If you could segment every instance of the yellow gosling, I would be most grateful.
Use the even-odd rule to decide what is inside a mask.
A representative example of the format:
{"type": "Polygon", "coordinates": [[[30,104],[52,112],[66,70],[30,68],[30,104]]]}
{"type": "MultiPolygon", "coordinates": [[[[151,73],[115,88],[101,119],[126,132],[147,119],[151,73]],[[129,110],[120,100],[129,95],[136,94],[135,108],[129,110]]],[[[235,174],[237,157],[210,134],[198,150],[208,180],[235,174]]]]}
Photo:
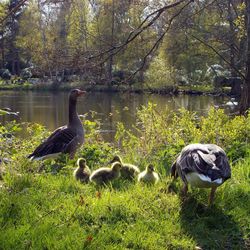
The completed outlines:
{"type": "Polygon", "coordinates": [[[83,158],[79,158],[77,162],[77,166],[78,166],[74,171],[73,175],[75,178],[77,180],[81,182],[85,183],[89,182],[89,179],[91,172],[89,168],[86,164],[86,160],[83,158]]]}
{"type": "Polygon", "coordinates": [[[114,162],[111,167],[112,168],[104,168],[106,167],[100,168],[98,169],[93,172],[90,177],[90,181],[95,183],[98,184],[98,185],[107,183],[112,181],[120,177],[120,173],[121,165],[119,162],[114,162]]]}
{"type": "Polygon", "coordinates": [[[121,171],[121,177],[127,179],[132,179],[136,177],[137,177],[140,172],[139,168],[137,166],[127,163],[123,163],[123,162],[120,156],[116,155],[112,160],[111,163],[116,162],[122,163],[121,164],[121,168],[120,173],[121,171]]]}
{"type": "Polygon", "coordinates": [[[154,170],[154,166],[151,164],[149,164],[144,171],[139,174],[138,177],[138,182],[142,182],[146,183],[153,184],[157,183],[159,180],[159,176],[154,170]]]}

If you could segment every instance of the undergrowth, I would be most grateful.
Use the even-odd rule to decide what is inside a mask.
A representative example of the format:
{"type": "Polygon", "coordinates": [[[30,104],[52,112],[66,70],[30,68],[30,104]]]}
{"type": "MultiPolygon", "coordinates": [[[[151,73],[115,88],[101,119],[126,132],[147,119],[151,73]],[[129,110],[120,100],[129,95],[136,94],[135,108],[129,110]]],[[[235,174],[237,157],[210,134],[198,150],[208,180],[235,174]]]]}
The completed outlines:
{"type": "Polygon", "coordinates": [[[159,111],[156,105],[150,104],[138,110],[138,119],[133,129],[127,131],[120,122],[117,127],[116,142],[112,144],[103,141],[99,131],[99,122],[85,121],[86,139],[84,146],[80,149],[73,161],[64,156],[56,161],[32,162],[25,157],[50,133],[39,124],[24,124],[10,123],[4,127],[0,125],[0,166],[2,179],[0,183],[0,249],[191,249],[250,249],[250,168],[249,142],[250,132],[250,116],[227,117],[222,110],[211,109],[206,117],[199,117],[194,113],[182,109],[177,113],[169,113],[168,110],[159,111]],[[232,165],[232,178],[223,184],[216,193],[215,206],[207,207],[208,190],[191,189],[185,202],[179,195],[181,185],[180,181],[173,183],[169,176],[169,168],[184,145],[197,142],[215,143],[224,148],[232,165]],[[91,170],[107,165],[114,154],[120,154],[124,161],[136,164],[142,171],[148,163],[153,163],[162,178],[158,185],[152,186],[141,185],[135,181],[131,182],[119,180],[104,187],[99,188],[91,184],[82,184],[74,180],[72,175],[77,157],[85,157],[91,170]],[[18,135],[21,131],[22,137],[18,135]]]}

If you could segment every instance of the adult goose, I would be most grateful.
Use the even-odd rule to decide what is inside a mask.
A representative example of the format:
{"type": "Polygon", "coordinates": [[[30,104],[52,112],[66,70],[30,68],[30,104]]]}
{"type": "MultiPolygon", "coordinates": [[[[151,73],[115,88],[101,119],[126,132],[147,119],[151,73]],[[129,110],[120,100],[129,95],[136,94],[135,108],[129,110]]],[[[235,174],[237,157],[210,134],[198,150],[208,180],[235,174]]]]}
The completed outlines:
{"type": "Polygon", "coordinates": [[[184,184],[183,190],[182,191],[185,196],[188,190],[188,184],[194,187],[203,188],[211,188],[209,199],[209,204],[213,203],[215,192],[218,186],[222,184],[231,177],[231,169],[228,160],[227,156],[222,148],[214,144],[190,144],[182,149],[182,150],[176,161],[174,163],[171,168],[171,175],[175,178],[180,176],[184,184]]]}
{"type": "Polygon", "coordinates": [[[35,149],[33,153],[27,157],[33,160],[43,160],[43,159],[56,157],[58,154],[63,153],[69,154],[71,159],[73,158],[77,149],[83,144],[84,140],[84,130],[81,122],[79,118],[76,110],[77,98],[81,96],[87,92],[77,89],[75,89],[70,92],[69,97],[69,115],[68,124],[57,129],[42,143],[35,149]]]}

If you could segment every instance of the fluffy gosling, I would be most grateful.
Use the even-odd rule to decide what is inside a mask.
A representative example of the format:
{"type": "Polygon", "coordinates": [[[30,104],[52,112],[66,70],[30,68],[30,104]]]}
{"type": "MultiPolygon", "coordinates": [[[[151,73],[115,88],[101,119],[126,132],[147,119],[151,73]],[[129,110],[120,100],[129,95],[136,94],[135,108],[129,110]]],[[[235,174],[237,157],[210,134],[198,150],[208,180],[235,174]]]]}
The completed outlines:
{"type": "Polygon", "coordinates": [[[90,181],[95,183],[99,185],[101,184],[105,184],[106,183],[114,180],[120,177],[120,173],[121,165],[119,162],[114,162],[111,167],[112,168],[104,168],[106,167],[100,168],[98,169],[93,172],[90,177],[90,181]]]}
{"type": "Polygon", "coordinates": [[[85,183],[89,182],[89,179],[91,172],[89,168],[86,164],[86,160],[83,158],[79,158],[77,161],[77,166],[78,166],[74,171],[73,175],[75,178],[77,180],[83,183],[85,183]]]}
{"type": "Polygon", "coordinates": [[[139,168],[136,166],[131,164],[125,163],[123,163],[121,157],[117,155],[112,159],[111,163],[117,162],[121,163],[121,168],[120,173],[121,171],[121,177],[125,178],[126,179],[132,179],[136,177],[140,172],[139,168]]]}
{"type": "Polygon", "coordinates": [[[138,177],[138,182],[142,182],[146,183],[153,184],[157,183],[159,180],[159,175],[155,172],[154,171],[154,166],[151,164],[149,164],[144,171],[139,174],[138,177]]]}

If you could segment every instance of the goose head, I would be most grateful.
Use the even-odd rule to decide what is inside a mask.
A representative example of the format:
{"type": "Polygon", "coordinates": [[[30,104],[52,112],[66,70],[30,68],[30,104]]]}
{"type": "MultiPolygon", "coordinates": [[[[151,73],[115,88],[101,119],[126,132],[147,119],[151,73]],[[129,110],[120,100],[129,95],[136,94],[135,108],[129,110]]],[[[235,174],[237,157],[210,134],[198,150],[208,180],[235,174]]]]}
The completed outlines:
{"type": "Polygon", "coordinates": [[[113,171],[118,172],[119,172],[122,166],[121,167],[121,163],[117,162],[116,162],[114,163],[113,163],[112,167],[111,167],[113,171]]]}
{"type": "Polygon", "coordinates": [[[70,90],[69,99],[73,101],[73,100],[76,101],[78,97],[79,97],[86,93],[87,92],[79,89],[73,89],[71,92],[70,90]]]}
{"type": "Polygon", "coordinates": [[[112,159],[110,163],[118,162],[121,163],[122,161],[121,162],[121,157],[119,155],[115,155],[113,159],[112,159]]]}
{"type": "Polygon", "coordinates": [[[154,166],[151,164],[149,164],[146,169],[147,171],[147,172],[151,173],[154,172],[154,166]]]}
{"type": "Polygon", "coordinates": [[[86,159],[82,158],[79,158],[77,162],[77,164],[80,168],[84,169],[86,166],[86,159]]]}

